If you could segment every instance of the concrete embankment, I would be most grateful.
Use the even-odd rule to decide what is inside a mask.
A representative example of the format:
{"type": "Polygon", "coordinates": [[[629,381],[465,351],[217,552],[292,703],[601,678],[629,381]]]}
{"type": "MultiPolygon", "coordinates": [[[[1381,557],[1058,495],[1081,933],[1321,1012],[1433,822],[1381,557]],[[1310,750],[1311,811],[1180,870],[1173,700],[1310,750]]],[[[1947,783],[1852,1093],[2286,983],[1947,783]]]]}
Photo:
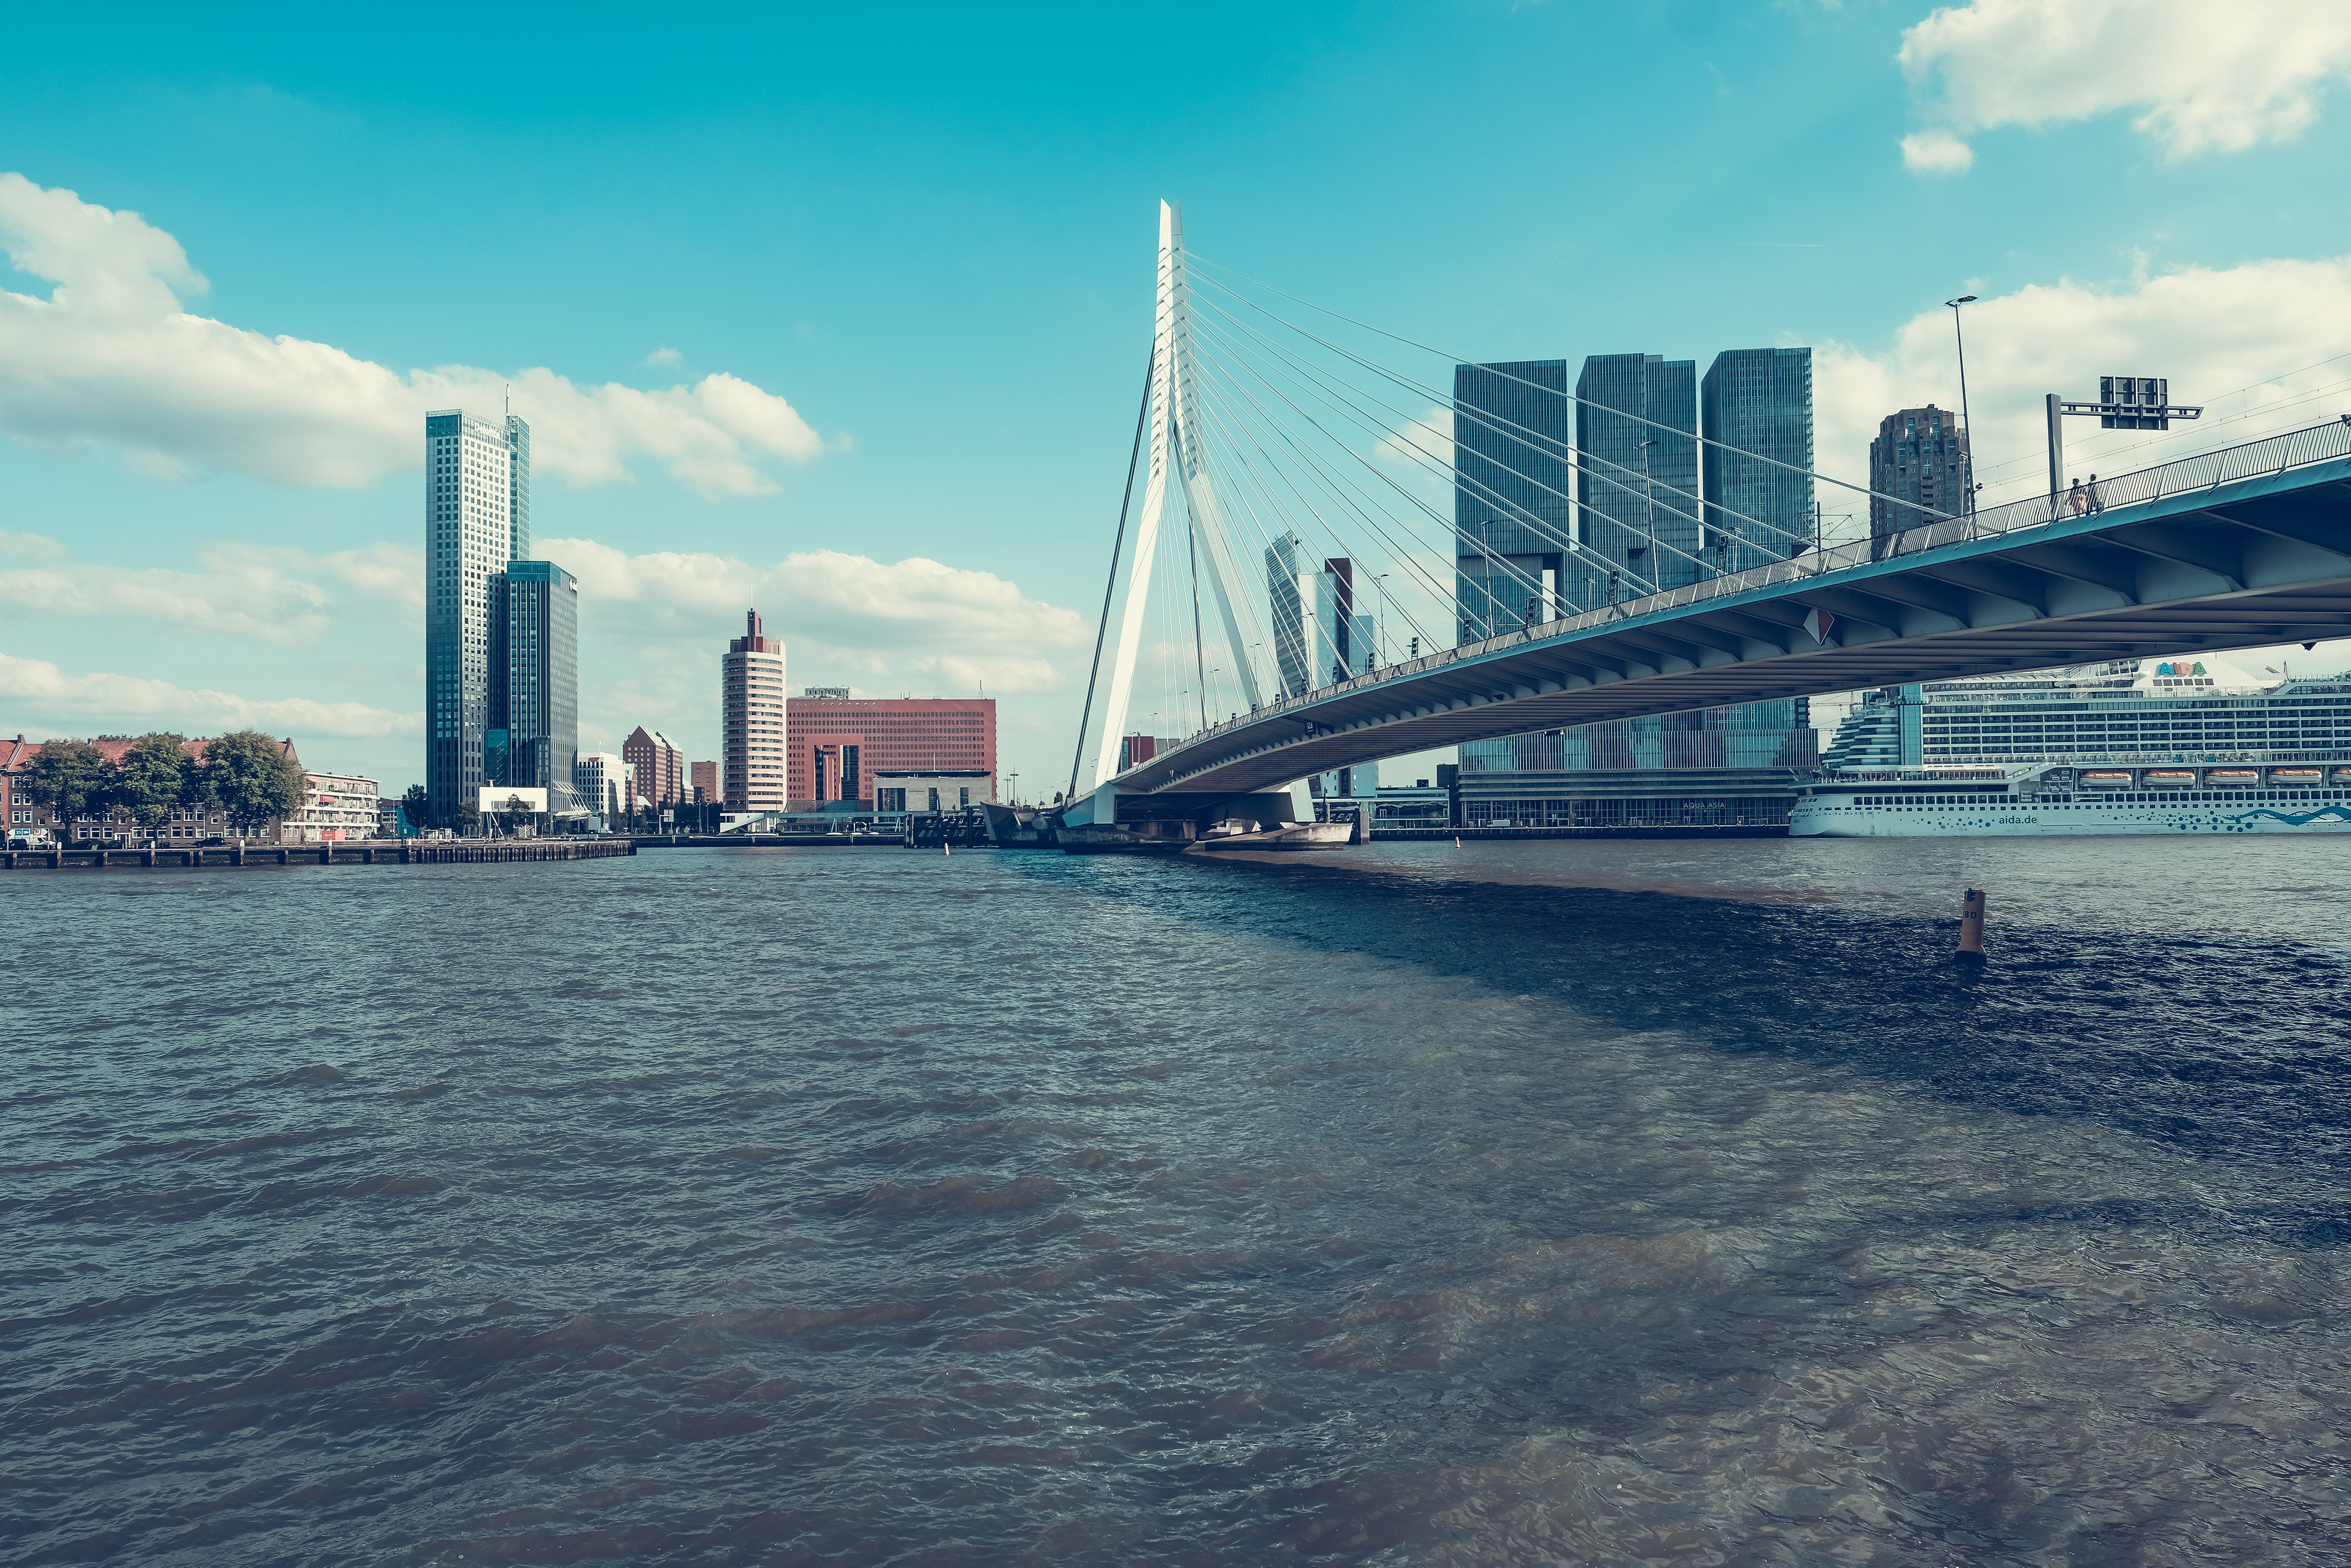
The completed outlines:
{"type": "Polygon", "coordinates": [[[388,841],[287,845],[264,845],[131,849],[59,849],[0,851],[0,870],[231,867],[528,862],[598,859],[635,854],[637,846],[629,840],[591,839],[573,841],[388,841]]]}

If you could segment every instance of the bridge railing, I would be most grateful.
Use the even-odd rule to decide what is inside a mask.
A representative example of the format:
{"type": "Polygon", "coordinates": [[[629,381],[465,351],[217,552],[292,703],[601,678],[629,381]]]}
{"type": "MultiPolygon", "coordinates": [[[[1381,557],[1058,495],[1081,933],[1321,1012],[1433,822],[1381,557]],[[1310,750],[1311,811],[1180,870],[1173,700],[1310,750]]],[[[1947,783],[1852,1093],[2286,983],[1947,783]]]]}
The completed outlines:
{"type": "Polygon", "coordinates": [[[1943,517],[1903,531],[1824,549],[1670,589],[1438,651],[1236,715],[1185,739],[1186,745],[1293,709],[1482,654],[1608,624],[1979,539],[2051,525],[2074,517],[2105,513],[2351,455],[2351,414],[2338,421],[2179,460],[2045,496],[2032,497],[1962,516],[1943,517]]]}

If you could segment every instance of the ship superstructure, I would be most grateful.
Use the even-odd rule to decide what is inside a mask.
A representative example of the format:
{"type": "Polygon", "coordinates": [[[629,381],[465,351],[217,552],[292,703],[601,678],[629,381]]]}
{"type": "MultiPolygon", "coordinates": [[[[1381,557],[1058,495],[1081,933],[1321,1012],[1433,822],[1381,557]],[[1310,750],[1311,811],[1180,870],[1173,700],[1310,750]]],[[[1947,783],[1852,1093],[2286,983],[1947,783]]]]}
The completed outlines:
{"type": "Polygon", "coordinates": [[[2258,677],[2213,657],[2182,659],[2120,662],[1875,691],[1841,725],[1813,780],[1802,786],[1789,824],[1792,836],[1907,836],[2351,831],[2351,673],[2320,680],[2258,677]]]}

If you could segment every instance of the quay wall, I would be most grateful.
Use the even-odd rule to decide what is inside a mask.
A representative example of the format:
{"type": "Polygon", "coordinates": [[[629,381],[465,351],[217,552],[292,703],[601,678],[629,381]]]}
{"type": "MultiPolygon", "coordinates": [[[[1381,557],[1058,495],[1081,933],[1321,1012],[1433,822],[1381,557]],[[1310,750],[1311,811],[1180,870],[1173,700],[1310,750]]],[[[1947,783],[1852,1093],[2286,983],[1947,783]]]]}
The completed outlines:
{"type": "Polygon", "coordinates": [[[0,850],[0,871],[142,868],[170,868],[528,862],[599,859],[635,854],[637,846],[628,840],[484,841],[410,840],[260,846],[224,846],[138,849],[0,850]]]}

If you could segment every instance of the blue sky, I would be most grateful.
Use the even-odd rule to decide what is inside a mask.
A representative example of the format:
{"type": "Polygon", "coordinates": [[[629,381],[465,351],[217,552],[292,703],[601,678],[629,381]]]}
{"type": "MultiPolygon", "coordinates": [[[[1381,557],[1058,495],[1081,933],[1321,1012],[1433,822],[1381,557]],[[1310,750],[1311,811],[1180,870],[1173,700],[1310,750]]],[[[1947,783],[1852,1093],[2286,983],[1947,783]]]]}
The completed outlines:
{"type": "Polygon", "coordinates": [[[421,775],[421,411],[444,393],[476,404],[508,379],[540,442],[535,533],[584,579],[584,743],[612,747],[638,722],[716,756],[716,656],[750,596],[790,641],[793,684],[1004,697],[1004,765],[1035,781],[1065,768],[1149,331],[1156,201],[1180,199],[1195,250],[1347,312],[1482,360],[1809,343],[1821,350],[1820,465],[1858,477],[1868,420],[1907,402],[1957,401],[1942,299],[1974,291],[1968,368],[1986,478],[2032,478],[2039,394],[2147,362],[2191,399],[2231,394],[2243,434],[2333,416],[2351,359],[2351,219],[2338,195],[2350,149],[2351,13],[2278,5],[1678,4],[823,10],[128,11],[17,16],[0,77],[0,226],[16,270],[1,276],[0,727],[41,734],[255,724],[295,736],[311,764],[372,771],[392,792],[421,775]],[[51,308],[64,271],[79,280],[76,313],[51,308]],[[172,325],[174,310],[223,325],[209,339],[172,325]]]}

